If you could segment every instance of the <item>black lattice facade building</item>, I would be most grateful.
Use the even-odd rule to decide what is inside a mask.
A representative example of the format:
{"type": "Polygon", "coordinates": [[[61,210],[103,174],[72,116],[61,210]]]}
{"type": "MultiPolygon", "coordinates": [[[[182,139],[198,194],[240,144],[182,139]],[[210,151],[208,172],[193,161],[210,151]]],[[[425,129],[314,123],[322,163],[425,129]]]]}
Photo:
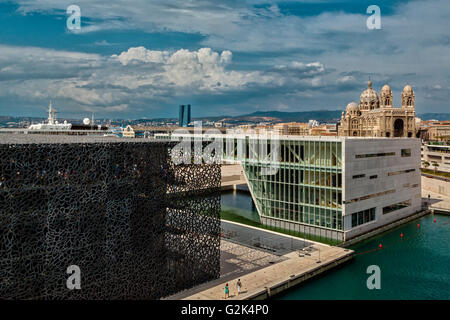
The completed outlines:
{"type": "Polygon", "coordinates": [[[220,272],[220,164],[173,165],[169,150],[174,146],[172,142],[140,142],[134,139],[129,142],[114,138],[103,138],[27,135],[8,136],[2,135],[0,146],[0,299],[157,299],[218,277],[220,272]],[[66,283],[68,278],[67,267],[77,265],[81,271],[81,289],[68,290],[66,283]]]}

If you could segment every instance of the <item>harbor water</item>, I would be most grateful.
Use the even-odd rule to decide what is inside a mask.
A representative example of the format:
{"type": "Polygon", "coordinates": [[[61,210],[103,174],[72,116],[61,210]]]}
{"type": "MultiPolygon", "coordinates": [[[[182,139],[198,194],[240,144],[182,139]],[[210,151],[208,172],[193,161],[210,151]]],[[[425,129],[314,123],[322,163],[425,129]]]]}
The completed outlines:
{"type": "MultiPolygon", "coordinates": [[[[355,252],[355,258],[350,262],[336,269],[296,287],[275,298],[288,300],[333,299],[450,299],[450,216],[436,215],[425,216],[351,247],[355,252]],[[367,268],[373,265],[380,267],[380,279],[381,289],[368,290],[367,279],[372,275],[367,272],[367,268]]],[[[222,194],[222,209],[231,209],[238,214],[257,221],[258,217],[256,210],[252,208],[252,200],[250,194],[246,192],[231,192],[222,194]]]]}

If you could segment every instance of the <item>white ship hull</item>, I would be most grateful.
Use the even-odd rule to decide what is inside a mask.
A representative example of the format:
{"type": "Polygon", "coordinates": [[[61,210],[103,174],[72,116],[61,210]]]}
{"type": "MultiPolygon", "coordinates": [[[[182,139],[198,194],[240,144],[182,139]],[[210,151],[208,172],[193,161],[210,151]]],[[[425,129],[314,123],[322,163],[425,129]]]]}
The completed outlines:
{"type": "Polygon", "coordinates": [[[50,100],[48,122],[46,123],[33,124],[28,127],[29,130],[47,130],[51,131],[70,130],[72,126],[72,124],[66,122],[65,120],[64,123],[57,123],[55,115],[55,111],[52,107],[51,101],[50,100]]]}
{"type": "Polygon", "coordinates": [[[41,124],[43,123],[39,124],[30,125],[28,129],[31,130],[70,130],[71,128],[71,124],[41,124]]]}

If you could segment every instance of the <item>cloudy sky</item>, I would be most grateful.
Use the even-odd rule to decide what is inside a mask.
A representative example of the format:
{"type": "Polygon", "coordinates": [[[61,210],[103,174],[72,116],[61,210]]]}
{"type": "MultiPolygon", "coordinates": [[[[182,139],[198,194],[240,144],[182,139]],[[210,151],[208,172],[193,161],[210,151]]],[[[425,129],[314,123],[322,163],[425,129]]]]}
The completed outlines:
{"type": "Polygon", "coordinates": [[[349,102],[358,100],[370,76],[377,91],[387,82],[394,92],[394,105],[399,106],[401,90],[408,82],[416,92],[416,112],[450,112],[450,31],[450,0],[357,0],[349,1],[316,0],[100,0],[26,0],[8,1],[0,0],[0,115],[23,116],[45,116],[48,100],[52,100],[61,117],[85,117],[94,111],[97,117],[134,119],[177,116],[177,105],[191,103],[193,116],[236,115],[262,110],[295,111],[344,109],[349,102]],[[67,30],[67,7],[74,4],[81,8],[81,31],[67,30]],[[366,23],[370,15],[365,12],[370,5],[378,5],[381,10],[381,30],[368,30],[366,23]]]}

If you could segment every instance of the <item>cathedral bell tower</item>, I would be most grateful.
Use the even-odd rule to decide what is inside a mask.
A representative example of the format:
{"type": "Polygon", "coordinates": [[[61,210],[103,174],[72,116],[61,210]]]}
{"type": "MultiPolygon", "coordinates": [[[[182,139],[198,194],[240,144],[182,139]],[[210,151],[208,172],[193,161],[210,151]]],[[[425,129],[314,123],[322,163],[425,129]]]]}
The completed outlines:
{"type": "Polygon", "coordinates": [[[384,85],[380,93],[380,103],[381,107],[391,107],[392,109],[393,103],[393,95],[391,90],[389,86],[387,84],[385,85],[384,85]]]}
{"type": "Polygon", "coordinates": [[[415,96],[413,91],[410,85],[406,85],[403,90],[402,95],[402,108],[414,108],[415,104],[415,96]]]}

